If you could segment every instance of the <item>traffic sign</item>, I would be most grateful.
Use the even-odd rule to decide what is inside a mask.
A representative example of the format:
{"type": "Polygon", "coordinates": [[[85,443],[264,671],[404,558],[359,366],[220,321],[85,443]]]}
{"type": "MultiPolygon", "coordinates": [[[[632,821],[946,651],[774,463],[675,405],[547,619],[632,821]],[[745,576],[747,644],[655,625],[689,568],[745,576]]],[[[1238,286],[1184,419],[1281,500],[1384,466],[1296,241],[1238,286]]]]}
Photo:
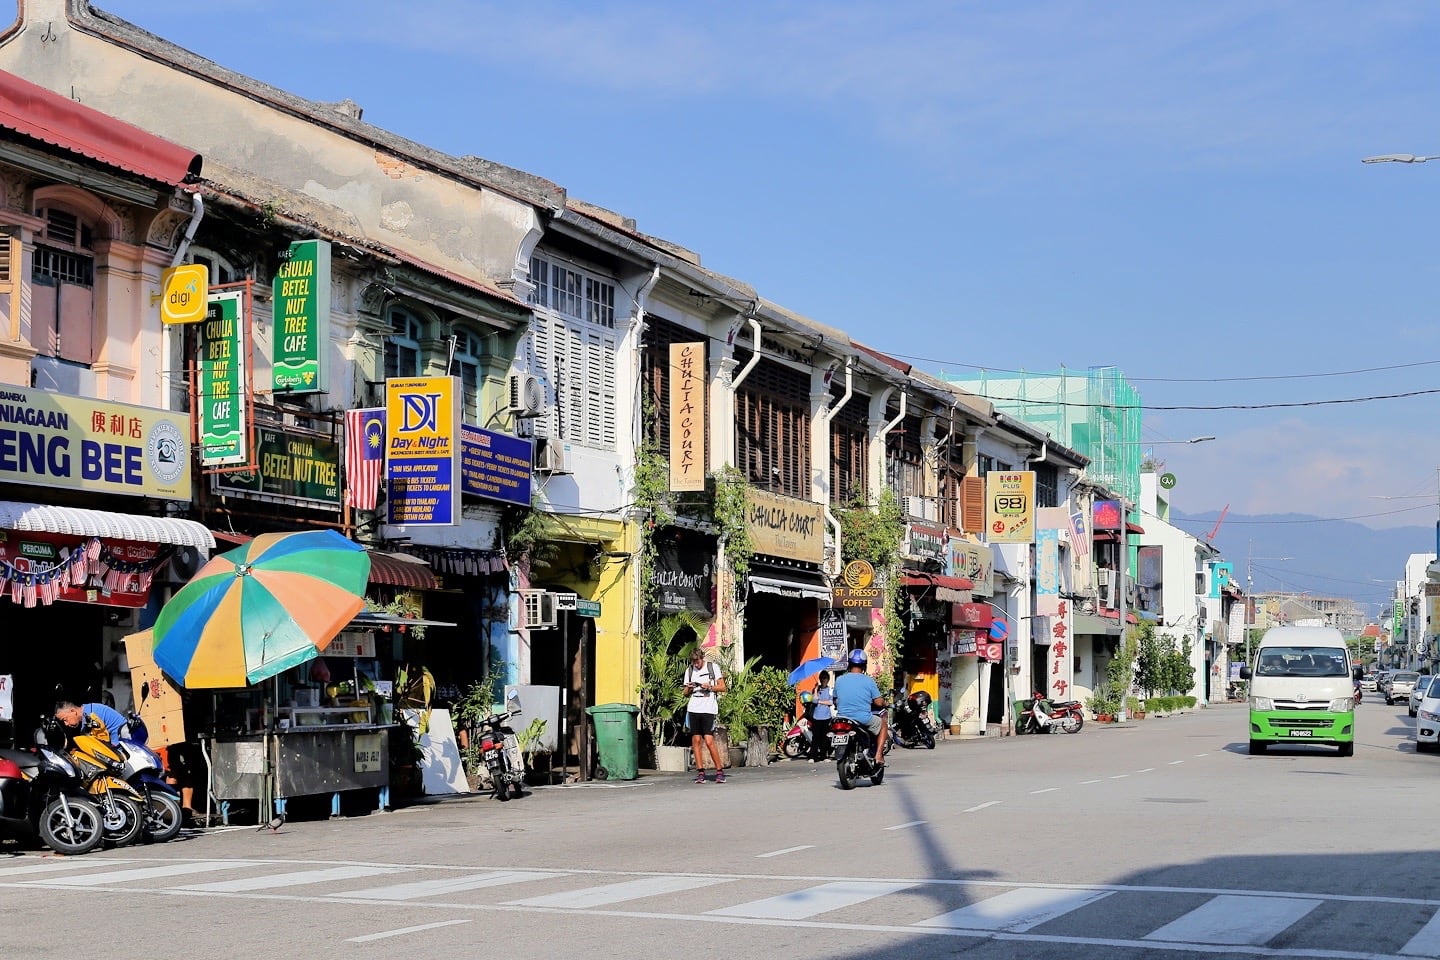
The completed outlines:
{"type": "Polygon", "coordinates": [[[600,616],[602,608],[601,602],[581,599],[575,600],[575,612],[577,616],[591,618],[596,618],[600,616]]]}

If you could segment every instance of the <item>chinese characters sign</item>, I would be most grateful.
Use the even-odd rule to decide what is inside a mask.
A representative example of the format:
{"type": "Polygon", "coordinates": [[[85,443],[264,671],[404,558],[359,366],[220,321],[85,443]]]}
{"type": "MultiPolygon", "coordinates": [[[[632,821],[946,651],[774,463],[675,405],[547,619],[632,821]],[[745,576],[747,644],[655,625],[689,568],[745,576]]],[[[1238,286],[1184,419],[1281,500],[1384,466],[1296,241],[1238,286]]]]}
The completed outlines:
{"type": "Polygon", "coordinates": [[[0,481],[68,489],[189,501],[191,494],[188,415],[131,405],[69,396],[16,386],[0,386],[0,481]]]}
{"type": "Polygon", "coordinates": [[[1073,682],[1073,663],[1070,604],[1068,600],[1060,599],[1056,616],[1049,617],[1049,644],[1046,656],[1046,672],[1044,692],[1049,699],[1056,700],[1070,699],[1073,682]]]}
{"type": "Polygon", "coordinates": [[[1030,543],[1034,540],[1035,476],[1034,471],[993,471],[986,474],[986,529],[988,543],[1030,543]]]}
{"type": "Polygon", "coordinates": [[[674,491],[699,491],[705,488],[705,454],[704,445],[706,416],[704,343],[674,343],[670,345],[668,380],[670,431],[670,489],[674,491]]]}
{"type": "Polygon", "coordinates": [[[243,290],[212,293],[199,336],[198,395],[195,408],[198,422],[201,465],[210,466],[244,463],[247,459],[246,404],[249,396],[247,377],[246,297],[243,290]]]}
{"type": "Polygon", "coordinates": [[[331,272],[331,247],[328,241],[309,240],[291,243],[273,281],[272,386],[274,391],[295,393],[322,392],[326,389],[326,360],[330,306],[331,272]]]}
{"type": "Polygon", "coordinates": [[[386,439],[387,523],[396,524],[455,525],[458,521],[460,498],[458,486],[460,475],[460,418],[458,380],[452,377],[394,378],[386,380],[386,439]]]}

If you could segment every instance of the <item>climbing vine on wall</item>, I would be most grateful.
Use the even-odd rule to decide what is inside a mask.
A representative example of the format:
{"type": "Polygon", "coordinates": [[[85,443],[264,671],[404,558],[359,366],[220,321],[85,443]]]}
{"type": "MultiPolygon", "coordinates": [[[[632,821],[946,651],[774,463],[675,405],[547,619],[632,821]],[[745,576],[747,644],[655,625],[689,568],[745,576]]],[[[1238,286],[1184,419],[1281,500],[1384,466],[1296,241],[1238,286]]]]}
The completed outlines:
{"type": "Polygon", "coordinates": [[[639,573],[643,609],[648,611],[654,609],[656,602],[653,573],[658,553],[656,531],[671,525],[675,519],[675,509],[669,485],[669,465],[657,440],[651,439],[642,444],[638,452],[635,473],[634,508],[643,514],[639,534],[639,573]]]}
{"type": "Polygon", "coordinates": [[[748,483],[743,473],[734,467],[726,466],[708,477],[713,518],[725,551],[725,555],[737,585],[745,582],[754,548],[746,518],[748,483]]]}
{"type": "Polygon", "coordinates": [[[883,648],[884,668],[878,671],[876,679],[882,689],[887,688],[899,655],[907,598],[899,583],[900,551],[905,531],[905,522],[898,500],[890,490],[884,490],[873,507],[859,499],[835,511],[841,530],[841,551],[843,564],[858,559],[868,561],[874,568],[879,579],[888,585],[884,610],[883,648]]]}
{"type": "Polygon", "coordinates": [[[530,508],[506,505],[502,515],[501,528],[506,556],[517,563],[546,565],[559,551],[553,539],[557,529],[553,520],[549,515],[538,509],[533,499],[530,508]]]}

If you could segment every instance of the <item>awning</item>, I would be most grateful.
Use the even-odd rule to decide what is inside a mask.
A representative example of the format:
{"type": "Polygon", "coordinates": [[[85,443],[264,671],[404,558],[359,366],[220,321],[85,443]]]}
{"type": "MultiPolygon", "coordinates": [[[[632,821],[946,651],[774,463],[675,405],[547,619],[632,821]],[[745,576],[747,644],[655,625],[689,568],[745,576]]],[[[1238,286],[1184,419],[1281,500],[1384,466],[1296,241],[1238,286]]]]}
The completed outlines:
{"type": "Polygon", "coordinates": [[[373,628],[387,631],[394,627],[430,626],[443,627],[456,627],[456,623],[451,622],[405,617],[381,611],[363,610],[350,621],[349,627],[368,629],[373,628]]]}
{"type": "MultiPolygon", "coordinates": [[[[1118,624],[1118,615],[1114,609],[1101,607],[1098,611],[1099,616],[1108,621],[1116,621],[1118,624]]],[[[1127,622],[1130,624],[1138,624],[1140,621],[1134,613],[1127,613],[1127,622]]]]}
{"type": "Polygon", "coordinates": [[[928,589],[934,587],[937,600],[954,603],[962,603],[971,601],[970,591],[974,588],[973,581],[966,578],[927,573],[918,571],[910,571],[902,574],[901,582],[905,587],[928,589]]]}
{"type": "Polygon", "coordinates": [[[59,148],[148,179],[175,186],[200,173],[203,158],[195,151],[176,144],[9,73],[0,70],[0,126],[59,148]]]}
{"type": "Polygon", "coordinates": [[[440,584],[430,566],[423,559],[405,554],[370,550],[369,554],[371,559],[369,583],[427,590],[439,589],[440,584]]]}
{"type": "Polygon", "coordinates": [[[1072,620],[1073,632],[1077,634],[1090,635],[1117,636],[1121,633],[1118,624],[1114,622],[1092,614],[1080,613],[1074,613],[1072,620]]]}
{"type": "Polygon", "coordinates": [[[50,533],[138,542],[149,542],[211,550],[216,546],[210,530],[198,522],[179,518],[155,517],[86,509],[10,501],[0,501],[0,528],[25,532],[50,533]]]}
{"type": "Polygon", "coordinates": [[[781,571],[770,569],[774,576],[749,575],[748,581],[752,590],[762,593],[768,593],[791,598],[811,598],[829,601],[832,597],[828,581],[823,574],[809,571],[781,571]]]}

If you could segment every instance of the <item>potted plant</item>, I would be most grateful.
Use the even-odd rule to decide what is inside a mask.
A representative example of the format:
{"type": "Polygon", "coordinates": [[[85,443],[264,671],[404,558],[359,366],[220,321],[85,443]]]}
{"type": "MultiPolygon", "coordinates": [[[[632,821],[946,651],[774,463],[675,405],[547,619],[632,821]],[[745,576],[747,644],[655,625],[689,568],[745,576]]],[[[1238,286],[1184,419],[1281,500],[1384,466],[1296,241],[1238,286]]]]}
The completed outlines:
{"type": "Polygon", "coordinates": [[[697,638],[704,635],[708,625],[704,619],[691,611],[681,611],[660,618],[649,625],[642,642],[641,665],[641,681],[637,689],[638,722],[649,742],[641,745],[650,751],[657,769],[683,772],[687,766],[687,749],[680,740],[683,711],[687,702],[683,682],[685,670],[697,639],[683,644],[677,649],[675,645],[682,630],[688,629],[697,638]]]}
{"type": "Polygon", "coordinates": [[[1146,715],[1145,704],[1137,697],[1126,697],[1127,715],[1132,716],[1136,719],[1144,719],[1146,715]]]}
{"type": "Polygon", "coordinates": [[[1107,682],[1101,682],[1095,689],[1094,694],[1086,700],[1086,705],[1094,716],[1097,722],[1110,722],[1118,709],[1119,699],[1107,682]]]}

